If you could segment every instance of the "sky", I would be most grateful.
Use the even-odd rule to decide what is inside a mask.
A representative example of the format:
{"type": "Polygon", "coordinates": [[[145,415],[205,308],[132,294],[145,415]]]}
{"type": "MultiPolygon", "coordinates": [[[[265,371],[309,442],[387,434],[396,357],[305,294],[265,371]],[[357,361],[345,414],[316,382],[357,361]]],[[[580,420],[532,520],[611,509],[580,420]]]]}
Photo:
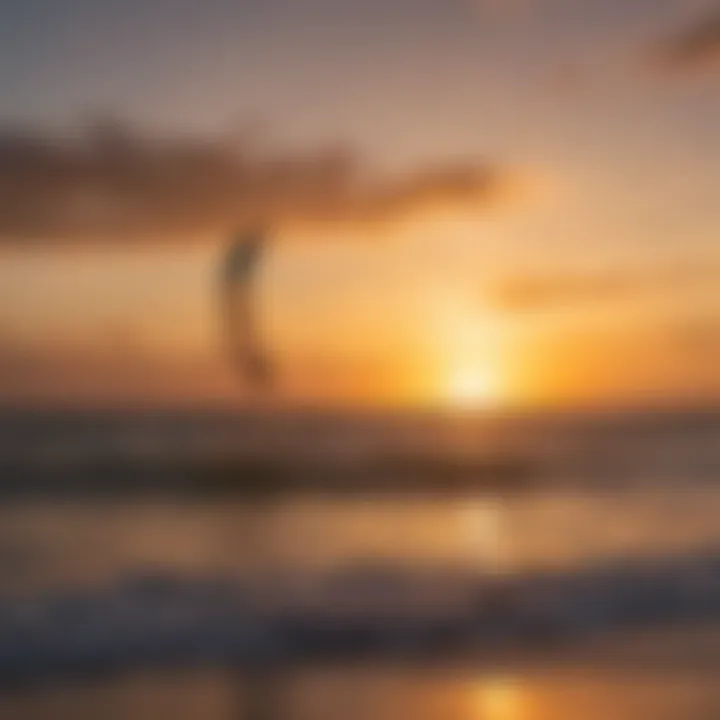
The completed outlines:
{"type": "Polygon", "coordinates": [[[263,218],[274,236],[258,290],[262,335],[280,370],[273,402],[386,406],[646,405],[720,401],[720,6],[713,0],[152,0],[6,0],[0,14],[0,402],[104,404],[248,403],[259,399],[234,378],[220,350],[216,288],[219,257],[231,232],[263,218]]]}

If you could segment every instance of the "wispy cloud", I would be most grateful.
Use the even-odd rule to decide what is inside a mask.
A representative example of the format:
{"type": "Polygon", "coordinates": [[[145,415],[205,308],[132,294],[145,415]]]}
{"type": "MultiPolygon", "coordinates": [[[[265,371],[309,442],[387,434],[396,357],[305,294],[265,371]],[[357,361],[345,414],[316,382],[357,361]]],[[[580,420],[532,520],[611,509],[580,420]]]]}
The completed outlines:
{"type": "Polygon", "coordinates": [[[663,68],[675,70],[707,69],[711,67],[720,70],[720,5],[716,5],[703,16],[696,19],[678,31],[670,34],[653,47],[653,56],[663,68]]]}
{"type": "Polygon", "coordinates": [[[509,277],[496,285],[492,292],[493,303],[501,310],[518,313],[551,311],[576,306],[584,306],[589,303],[625,301],[630,297],[651,293],[683,292],[701,287],[714,287],[720,277],[720,267],[712,263],[703,266],[691,264],[665,268],[645,268],[641,269],[623,268],[602,272],[543,274],[528,274],[509,277]]]}
{"type": "Polygon", "coordinates": [[[248,143],[234,143],[223,140],[148,138],[124,126],[111,124],[92,127],[73,138],[57,139],[37,133],[0,131],[0,242],[6,243],[41,239],[174,238],[225,230],[237,224],[260,220],[271,223],[380,222],[396,219],[436,205],[482,206],[490,204],[506,189],[509,172],[490,163],[463,163],[425,167],[401,177],[388,178],[372,173],[355,153],[332,149],[302,154],[257,149],[248,143]]]}

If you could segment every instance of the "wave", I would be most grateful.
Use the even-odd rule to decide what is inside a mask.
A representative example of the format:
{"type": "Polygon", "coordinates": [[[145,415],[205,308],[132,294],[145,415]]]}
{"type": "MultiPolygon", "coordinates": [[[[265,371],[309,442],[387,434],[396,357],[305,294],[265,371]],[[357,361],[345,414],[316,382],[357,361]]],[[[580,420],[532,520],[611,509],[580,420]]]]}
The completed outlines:
{"type": "Polygon", "coordinates": [[[161,572],[134,575],[117,584],[22,599],[4,599],[0,605],[0,682],[35,681],[62,676],[125,669],[208,665],[253,667],[324,660],[443,658],[465,653],[491,654],[510,648],[543,648],[632,629],[720,621],[720,551],[710,551],[682,557],[628,560],[571,571],[479,576],[462,571],[416,569],[373,564],[350,567],[313,578],[273,578],[256,587],[228,577],[184,577],[161,572]]]}

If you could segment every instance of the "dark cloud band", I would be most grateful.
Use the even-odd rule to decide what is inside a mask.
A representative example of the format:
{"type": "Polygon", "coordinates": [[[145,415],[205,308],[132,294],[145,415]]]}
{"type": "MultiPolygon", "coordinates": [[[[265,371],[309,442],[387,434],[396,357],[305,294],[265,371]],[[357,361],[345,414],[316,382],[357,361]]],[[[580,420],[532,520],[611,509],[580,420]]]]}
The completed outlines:
{"type": "Polygon", "coordinates": [[[258,151],[248,144],[196,139],[148,139],[125,127],[112,124],[93,127],[70,139],[54,139],[37,133],[0,131],[0,242],[118,238],[178,238],[206,232],[224,232],[239,224],[261,222],[270,224],[385,221],[409,214],[432,204],[482,205],[492,202],[501,186],[505,186],[505,171],[490,164],[469,163],[423,168],[403,177],[385,180],[368,172],[358,157],[348,152],[330,150],[296,155],[258,151]]]}

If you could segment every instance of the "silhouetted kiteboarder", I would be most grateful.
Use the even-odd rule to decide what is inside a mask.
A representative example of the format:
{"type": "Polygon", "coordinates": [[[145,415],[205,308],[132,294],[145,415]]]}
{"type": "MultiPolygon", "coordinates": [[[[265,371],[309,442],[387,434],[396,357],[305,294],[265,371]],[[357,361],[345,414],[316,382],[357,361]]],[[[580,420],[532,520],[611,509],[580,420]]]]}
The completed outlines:
{"type": "Polygon", "coordinates": [[[231,364],[244,381],[255,387],[268,385],[272,379],[272,368],[266,355],[263,350],[257,323],[256,292],[255,287],[258,269],[267,244],[267,236],[264,231],[256,229],[237,234],[232,241],[224,257],[221,270],[220,287],[224,340],[231,364]]]}

